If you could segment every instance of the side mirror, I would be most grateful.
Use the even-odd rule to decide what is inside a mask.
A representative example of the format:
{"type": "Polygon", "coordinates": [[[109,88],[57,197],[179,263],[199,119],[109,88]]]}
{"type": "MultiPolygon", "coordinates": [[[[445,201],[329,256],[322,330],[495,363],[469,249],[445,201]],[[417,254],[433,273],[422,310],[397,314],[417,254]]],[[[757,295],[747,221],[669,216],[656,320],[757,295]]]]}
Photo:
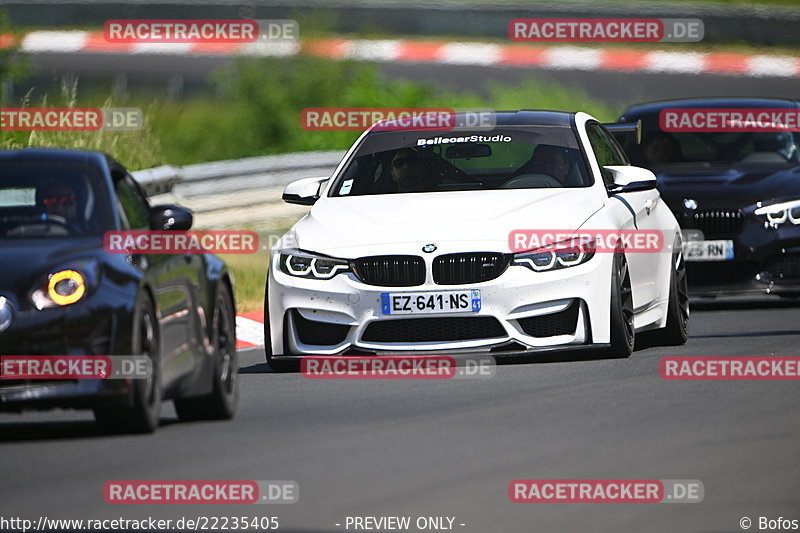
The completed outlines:
{"type": "Polygon", "coordinates": [[[644,168],[632,166],[604,166],[603,169],[611,173],[614,184],[607,186],[608,191],[614,193],[624,193],[651,190],[657,188],[657,177],[649,170],[644,168]]]}
{"type": "Polygon", "coordinates": [[[150,212],[150,229],[160,231],[186,231],[192,228],[193,220],[193,215],[192,211],[177,205],[160,205],[151,207],[150,212]]]}
{"type": "Polygon", "coordinates": [[[623,135],[631,133],[635,135],[636,144],[641,144],[642,138],[642,120],[639,119],[634,122],[627,122],[605,123],[603,125],[617,140],[621,144],[623,144],[623,135]]]}
{"type": "Polygon", "coordinates": [[[285,187],[282,197],[283,201],[287,203],[310,206],[314,204],[319,199],[322,186],[329,178],[327,177],[317,177],[315,178],[307,178],[295,181],[285,187]]]}

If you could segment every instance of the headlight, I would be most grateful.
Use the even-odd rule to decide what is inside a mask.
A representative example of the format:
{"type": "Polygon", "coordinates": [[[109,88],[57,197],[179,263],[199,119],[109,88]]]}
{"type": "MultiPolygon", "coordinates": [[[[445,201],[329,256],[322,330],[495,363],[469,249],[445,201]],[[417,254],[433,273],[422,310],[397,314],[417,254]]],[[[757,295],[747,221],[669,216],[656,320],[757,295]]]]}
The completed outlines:
{"type": "Polygon", "coordinates": [[[85,278],[78,272],[71,270],[66,270],[55,273],[51,276],[48,284],[48,295],[52,301],[58,305],[68,305],[76,302],[82,298],[86,291],[85,282],[85,278]]]}
{"type": "Polygon", "coordinates": [[[279,256],[279,267],[281,271],[289,275],[297,277],[315,279],[330,279],[340,273],[350,271],[350,266],[347,260],[333,258],[314,254],[297,250],[283,250],[279,256]]]}
{"type": "Polygon", "coordinates": [[[56,269],[38,284],[30,294],[30,301],[40,310],[55,307],[61,307],[73,304],[83,299],[96,284],[97,270],[97,262],[93,261],[83,261],[67,267],[56,269]]]}
{"type": "Polygon", "coordinates": [[[582,239],[581,241],[573,240],[565,241],[535,250],[515,254],[511,264],[525,266],[537,272],[548,271],[571,267],[587,262],[594,256],[596,248],[595,243],[582,239]]]}
{"type": "Polygon", "coordinates": [[[800,225],[800,200],[796,200],[757,208],[754,213],[758,216],[764,215],[766,218],[765,226],[776,228],[784,224],[800,225]]]}

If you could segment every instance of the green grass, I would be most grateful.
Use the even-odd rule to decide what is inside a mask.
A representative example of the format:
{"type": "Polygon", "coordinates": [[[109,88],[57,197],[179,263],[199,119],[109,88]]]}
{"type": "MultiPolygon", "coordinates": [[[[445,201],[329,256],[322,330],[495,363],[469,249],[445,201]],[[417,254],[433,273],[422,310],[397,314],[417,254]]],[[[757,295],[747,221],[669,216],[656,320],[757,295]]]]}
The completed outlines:
{"type": "Polygon", "coordinates": [[[269,262],[269,255],[264,253],[256,254],[235,254],[219,256],[226,262],[233,276],[235,291],[235,297],[237,305],[237,312],[240,313],[263,308],[266,275],[269,262]]]}
{"type": "MultiPolygon", "coordinates": [[[[154,134],[147,118],[149,113],[144,108],[145,123],[141,129],[134,131],[17,131],[4,131],[0,136],[0,149],[14,149],[30,147],[52,147],[100,151],[108,153],[122,162],[131,170],[143,169],[159,165],[163,160],[159,140],[154,134]]],[[[17,105],[21,107],[100,107],[104,108],[115,107],[136,107],[107,97],[103,102],[89,102],[78,98],[77,83],[62,85],[56,98],[51,100],[45,95],[33,106],[29,94],[17,105]]]]}

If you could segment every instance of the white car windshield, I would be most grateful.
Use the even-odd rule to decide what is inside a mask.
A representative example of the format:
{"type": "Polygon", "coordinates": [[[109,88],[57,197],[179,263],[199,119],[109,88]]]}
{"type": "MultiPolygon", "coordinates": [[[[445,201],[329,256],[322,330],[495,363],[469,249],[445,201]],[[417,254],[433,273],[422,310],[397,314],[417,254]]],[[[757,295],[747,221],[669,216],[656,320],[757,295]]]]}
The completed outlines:
{"type": "Polygon", "coordinates": [[[378,132],[367,136],[332,187],[332,196],[355,196],[381,194],[480,190],[585,187],[592,184],[573,129],[561,126],[499,127],[495,129],[474,131],[378,132]]]}

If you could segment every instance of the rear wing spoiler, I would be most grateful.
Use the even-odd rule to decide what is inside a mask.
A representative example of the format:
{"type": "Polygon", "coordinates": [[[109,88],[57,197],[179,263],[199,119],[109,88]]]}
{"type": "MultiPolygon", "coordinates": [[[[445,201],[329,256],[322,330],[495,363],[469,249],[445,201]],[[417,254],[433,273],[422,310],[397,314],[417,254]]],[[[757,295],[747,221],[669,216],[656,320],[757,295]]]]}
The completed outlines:
{"type": "Polygon", "coordinates": [[[634,122],[628,122],[606,123],[602,125],[611,133],[616,136],[620,134],[635,133],[636,144],[641,144],[642,134],[641,119],[634,122]]]}

